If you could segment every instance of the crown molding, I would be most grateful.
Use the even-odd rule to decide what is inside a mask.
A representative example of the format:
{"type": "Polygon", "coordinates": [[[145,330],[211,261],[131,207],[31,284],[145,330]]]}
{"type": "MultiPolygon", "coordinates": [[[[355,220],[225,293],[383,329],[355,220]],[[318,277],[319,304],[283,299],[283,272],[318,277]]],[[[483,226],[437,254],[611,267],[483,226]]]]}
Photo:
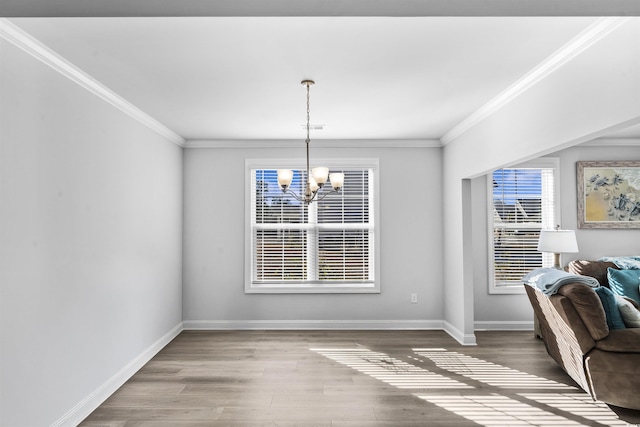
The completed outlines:
{"type": "MultiPolygon", "coordinates": [[[[312,146],[315,148],[441,148],[441,144],[439,140],[375,140],[354,139],[340,140],[321,140],[312,140],[312,146]]],[[[282,148],[292,149],[304,147],[304,140],[291,140],[235,140],[231,139],[219,140],[185,140],[184,148],[210,148],[229,149],[282,148]]]]}
{"type": "Polygon", "coordinates": [[[182,147],[185,143],[185,139],[162,124],[75,66],[5,18],[0,18],[0,37],[24,51],[59,73],[115,107],[166,139],[182,147]]]}
{"type": "Polygon", "coordinates": [[[267,1],[261,0],[193,0],[187,1],[163,0],[108,1],[46,0],[20,0],[18,1],[6,1],[3,5],[4,16],[52,16],[65,17],[88,16],[597,16],[623,15],[627,16],[640,14],[640,6],[636,0],[497,0],[431,0],[427,1],[405,0],[334,0],[312,1],[288,0],[267,1]]]}
{"type": "Polygon", "coordinates": [[[575,57],[629,20],[629,18],[616,18],[600,18],[557,51],[509,87],[449,131],[441,138],[442,144],[447,145],[496,112],[508,103],[551,74],[575,57]]]}
{"type": "Polygon", "coordinates": [[[582,146],[594,146],[599,147],[604,146],[608,147],[615,146],[623,147],[624,146],[640,146],[640,138],[599,138],[580,144],[582,146]]]}

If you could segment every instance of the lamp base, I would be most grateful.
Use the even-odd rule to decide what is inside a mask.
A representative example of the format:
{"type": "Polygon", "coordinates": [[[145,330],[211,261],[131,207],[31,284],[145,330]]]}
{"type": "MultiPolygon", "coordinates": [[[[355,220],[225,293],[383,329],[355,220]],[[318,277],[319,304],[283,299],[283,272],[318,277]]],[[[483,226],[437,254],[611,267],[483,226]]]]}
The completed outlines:
{"type": "Polygon", "coordinates": [[[554,253],[554,263],[553,268],[555,269],[562,270],[562,268],[560,264],[560,253],[554,253]]]}

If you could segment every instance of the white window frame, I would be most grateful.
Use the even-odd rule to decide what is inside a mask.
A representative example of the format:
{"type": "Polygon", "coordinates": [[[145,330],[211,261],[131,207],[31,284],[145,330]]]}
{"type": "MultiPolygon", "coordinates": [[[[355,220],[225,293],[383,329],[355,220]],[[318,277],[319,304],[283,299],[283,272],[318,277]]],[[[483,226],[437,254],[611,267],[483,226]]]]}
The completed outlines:
{"type": "Polygon", "coordinates": [[[252,207],[252,170],[259,170],[287,169],[302,170],[306,169],[306,159],[245,159],[245,293],[299,293],[303,294],[316,293],[380,293],[379,255],[380,251],[380,234],[378,230],[379,218],[379,161],[376,157],[369,159],[312,159],[314,165],[325,165],[331,168],[339,169],[344,168],[359,168],[372,170],[373,179],[371,183],[372,187],[372,206],[370,207],[369,230],[373,238],[369,243],[373,246],[370,267],[370,275],[374,279],[364,282],[334,281],[318,281],[263,283],[254,283],[252,267],[254,246],[251,215],[252,207]]]}
{"type": "MultiPolygon", "coordinates": [[[[501,285],[496,284],[494,279],[495,275],[494,230],[494,214],[493,191],[493,171],[487,175],[487,220],[488,224],[487,228],[488,232],[487,238],[488,248],[488,290],[489,294],[525,294],[526,292],[522,283],[515,283],[508,285],[501,284],[501,285]]],[[[555,157],[543,157],[511,166],[505,166],[504,169],[524,169],[528,168],[533,169],[553,169],[553,201],[554,207],[553,224],[560,224],[561,215],[560,210],[560,165],[559,158],[555,157]]],[[[553,265],[553,254],[542,253],[542,267],[550,267],[553,265]]]]}

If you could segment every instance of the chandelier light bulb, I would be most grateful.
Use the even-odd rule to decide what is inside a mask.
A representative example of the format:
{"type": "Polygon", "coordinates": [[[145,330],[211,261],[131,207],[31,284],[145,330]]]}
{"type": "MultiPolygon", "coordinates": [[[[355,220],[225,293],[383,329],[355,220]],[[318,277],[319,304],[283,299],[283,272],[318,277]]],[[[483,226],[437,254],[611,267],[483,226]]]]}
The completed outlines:
{"type": "Polygon", "coordinates": [[[277,173],[278,179],[278,183],[283,192],[286,192],[290,185],[292,181],[293,177],[293,172],[292,170],[284,169],[280,169],[277,173]]]}
{"type": "Polygon", "coordinates": [[[316,193],[319,190],[320,186],[313,177],[310,177],[309,180],[309,188],[311,189],[312,193],[316,193]]]}
{"type": "Polygon", "coordinates": [[[317,184],[320,188],[325,184],[328,178],[329,174],[329,168],[325,167],[317,167],[312,169],[312,177],[313,179],[317,184]]]}
{"type": "Polygon", "coordinates": [[[332,188],[336,191],[340,190],[343,187],[344,183],[344,173],[339,173],[335,172],[337,173],[331,173],[329,176],[330,181],[332,188]]]}

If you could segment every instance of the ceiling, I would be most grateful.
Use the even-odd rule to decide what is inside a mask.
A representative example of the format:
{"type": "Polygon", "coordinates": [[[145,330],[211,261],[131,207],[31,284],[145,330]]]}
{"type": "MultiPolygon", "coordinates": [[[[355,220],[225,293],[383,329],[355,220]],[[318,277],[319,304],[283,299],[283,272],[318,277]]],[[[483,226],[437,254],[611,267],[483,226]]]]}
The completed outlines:
{"type": "MultiPolygon", "coordinates": [[[[305,78],[317,81],[311,88],[311,125],[324,125],[322,130],[312,130],[313,139],[385,139],[438,140],[600,19],[584,16],[237,16],[55,17],[11,17],[11,22],[117,94],[187,140],[252,140],[304,138],[306,113],[305,89],[299,82],[305,78]]],[[[640,125],[612,136],[630,138],[640,137],[640,125]]],[[[314,4],[325,5],[338,3],[327,1],[314,4]]],[[[30,16],[24,12],[13,15],[30,16]]]]}

